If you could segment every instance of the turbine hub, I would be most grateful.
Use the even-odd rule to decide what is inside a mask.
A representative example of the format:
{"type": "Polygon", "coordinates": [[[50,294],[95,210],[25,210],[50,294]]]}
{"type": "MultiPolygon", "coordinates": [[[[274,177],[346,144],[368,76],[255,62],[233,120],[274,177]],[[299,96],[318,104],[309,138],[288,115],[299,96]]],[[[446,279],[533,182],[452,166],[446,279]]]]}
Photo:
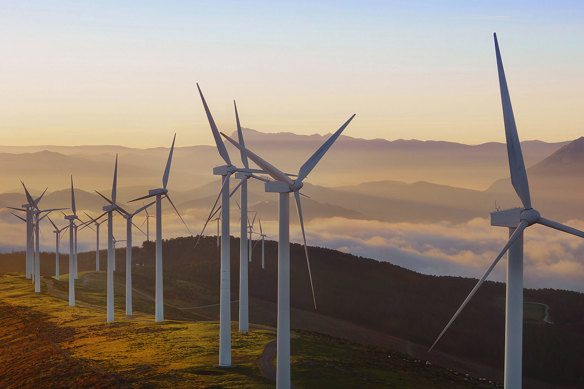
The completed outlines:
{"type": "Polygon", "coordinates": [[[300,190],[303,186],[303,182],[299,180],[295,180],[293,184],[290,187],[291,190],[294,191],[300,190]]]}
{"type": "Polygon", "coordinates": [[[533,209],[526,209],[521,212],[520,219],[521,221],[525,221],[530,225],[534,224],[535,223],[539,220],[540,216],[540,214],[537,210],[533,209]]]}

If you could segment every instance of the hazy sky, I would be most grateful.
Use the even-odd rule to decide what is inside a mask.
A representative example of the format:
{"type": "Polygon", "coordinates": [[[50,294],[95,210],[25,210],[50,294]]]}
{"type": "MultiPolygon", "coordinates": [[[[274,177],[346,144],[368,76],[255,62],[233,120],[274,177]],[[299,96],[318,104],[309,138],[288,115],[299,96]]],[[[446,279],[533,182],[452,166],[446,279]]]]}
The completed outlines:
{"type": "Polygon", "coordinates": [[[0,1],[0,118],[1,144],[120,144],[139,147],[167,146],[172,132],[178,132],[177,145],[213,143],[194,84],[199,81],[222,130],[233,129],[232,99],[237,99],[243,126],[269,132],[326,133],[335,129],[353,113],[359,114],[345,134],[365,138],[441,139],[474,143],[504,140],[492,35],[498,33],[521,139],[568,140],[584,134],[584,1],[529,1],[288,1],[208,1],[171,2],[143,1],[0,1]]]}

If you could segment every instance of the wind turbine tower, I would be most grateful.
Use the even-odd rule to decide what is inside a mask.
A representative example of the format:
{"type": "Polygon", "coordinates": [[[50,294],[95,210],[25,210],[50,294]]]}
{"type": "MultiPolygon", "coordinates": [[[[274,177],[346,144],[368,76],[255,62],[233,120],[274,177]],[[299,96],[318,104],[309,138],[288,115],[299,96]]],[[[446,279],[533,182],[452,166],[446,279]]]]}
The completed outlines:
{"type": "Polygon", "coordinates": [[[355,116],[353,115],[311,156],[299,170],[296,180],[292,180],[284,173],[229,137],[222,133],[225,138],[240,150],[244,148],[249,158],[276,180],[265,183],[266,192],[279,193],[279,232],[278,255],[278,296],[277,329],[277,368],[276,385],[278,389],[287,389],[291,387],[290,368],[290,253],[289,230],[289,196],[292,191],[295,197],[298,214],[302,232],[314,306],[316,310],[316,305],[305,235],[299,190],[303,187],[303,181],[316,165],[355,116]]]}
{"type": "Polygon", "coordinates": [[[500,90],[511,179],[512,184],[524,208],[517,208],[491,213],[491,225],[507,227],[509,231],[509,239],[501,251],[449,321],[430,349],[431,351],[490,274],[499,261],[508,250],[506,304],[504,385],[505,389],[520,389],[522,385],[522,340],[523,318],[523,232],[529,227],[535,224],[540,224],[564,232],[584,238],[584,232],[542,217],[539,212],[532,207],[527,176],[518,135],[506,79],[496,34],[494,34],[494,39],[500,90]]]}

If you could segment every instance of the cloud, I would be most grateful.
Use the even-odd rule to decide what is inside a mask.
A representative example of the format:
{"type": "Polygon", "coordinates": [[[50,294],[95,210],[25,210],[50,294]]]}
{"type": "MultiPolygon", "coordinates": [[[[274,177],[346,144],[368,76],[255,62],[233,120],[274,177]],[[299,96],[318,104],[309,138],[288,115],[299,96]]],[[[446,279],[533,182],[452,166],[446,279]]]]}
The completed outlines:
{"type": "MultiPolygon", "coordinates": [[[[505,244],[509,233],[503,228],[492,227],[487,218],[477,218],[461,225],[446,222],[425,224],[411,223],[391,223],[376,221],[337,218],[315,219],[305,224],[308,245],[324,247],[392,263],[424,274],[461,276],[478,278],[483,274],[505,244]]],[[[553,288],[574,290],[584,292],[584,240],[541,226],[532,226],[525,232],[525,247],[524,268],[525,286],[531,288],[553,288]]],[[[24,248],[25,226],[10,214],[0,214],[0,249],[5,252],[24,248]]],[[[184,226],[175,214],[166,211],[163,215],[164,238],[189,235],[184,226]]],[[[194,234],[198,234],[207,216],[189,211],[182,215],[194,234]]],[[[95,250],[95,232],[85,229],[79,233],[79,251],[95,250]]],[[[54,251],[54,235],[48,223],[41,228],[41,250],[54,251]]],[[[263,230],[273,241],[278,239],[278,221],[262,221],[263,230]]],[[[504,282],[506,273],[506,257],[504,257],[488,279],[504,282]]],[[[115,221],[115,234],[118,239],[125,239],[125,223],[119,216],[115,221]]],[[[303,240],[299,225],[291,225],[291,241],[299,243],[303,240]]],[[[239,236],[239,215],[232,213],[231,235],[239,236]]],[[[146,237],[134,229],[134,243],[139,246],[146,237]]],[[[566,223],[572,227],[584,230],[584,221],[573,220],[566,223]]],[[[216,235],[216,222],[210,222],[205,232],[209,235],[216,235]]],[[[61,249],[65,253],[68,249],[68,234],[62,238],[61,249]]],[[[154,238],[154,219],[150,220],[150,239],[154,238]]],[[[105,233],[101,233],[101,248],[106,249],[105,233]]],[[[136,217],[136,224],[141,225],[144,219],[136,217]]],[[[59,225],[64,225],[64,219],[54,221],[59,225]]]]}

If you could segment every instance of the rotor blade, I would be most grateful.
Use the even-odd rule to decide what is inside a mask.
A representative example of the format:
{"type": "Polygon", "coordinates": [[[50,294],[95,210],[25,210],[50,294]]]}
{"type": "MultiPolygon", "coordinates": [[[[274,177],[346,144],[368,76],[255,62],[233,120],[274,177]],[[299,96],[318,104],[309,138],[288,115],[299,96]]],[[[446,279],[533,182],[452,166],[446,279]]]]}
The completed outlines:
{"type": "Polygon", "coordinates": [[[176,133],[175,132],[173,139],[169,154],[163,177],[163,188],[166,189],[169,177],[170,170],[174,147],[176,137],[176,133]]]}
{"type": "Polygon", "coordinates": [[[241,210],[241,207],[238,201],[236,199],[235,202],[239,209],[241,210]]]}
{"type": "Polygon", "coordinates": [[[144,208],[144,210],[146,214],[147,218],[149,215],[149,214],[147,210],[147,208],[148,207],[144,208]]]}
{"type": "Polygon", "coordinates": [[[132,225],[139,230],[142,234],[146,236],[146,233],[138,226],[132,221],[132,225]]]}
{"type": "MultiPolygon", "coordinates": [[[[203,227],[201,232],[198,237],[194,247],[196,248],[205,230],[207,225],[211,219],[215,214],[218,211],[215,211],[215,207],[216,207],[225,186],[229,179],[225,179],[222,184],[221,188],[215,201],[207,219],[203,227]]],[[[222,208],[221,207],[220,205],[218,209],[222,208]]]]}
{"type": "Polygon", "coordinates": [[[140,208],[133,213],[132,212],[131,216],[136,216],[134,215],[138,214],[143,211],[146,211],[148,207],[153,206],[151,205],[155,204],[155,201],[152,202],[140,208]]]}
{"type": "Polygon", "coordinates": [[[260,240],[256,240],[253,245],[252,247],[252,251],[256,246],[257,244],[261,242],[260,240]]]}
{"type": "Polygon", "coordinates": [[[230,198],[233,196],[240,187],[243,181],[240,181],[236,186],[231,192],[229,196],[230,196],[230,198]]]}
{"type": "Polygon", "coordinates": [[[46,212],[59,211],[65,210],[68,208],[55,208],[53,209],[49,209],[37,211],[37,212],[42,213],[46,212]]]}
{"type": "Polygon", "coordinates": [[[115,203],[116,202],[117,192],[117,170],[118,160],[118,156],[116,153],[116,156],[114,172],[113,180],[112,189],[111,195],[112,203],[115,203]]]}
{"type": "Polygon", "coordinates": [[[495,47],[501,98],[504,120],[506,139],[510,171],[512,184],[516,192],[526,209],[531,209],[530,193],[527,176],[521,149],[509,93],[503,66],[497,38],[496,34],[494,34],[495,47]]]}
{"type": "Polygon", "coordinates": [[[96,190],[95,192],[109,203],[112,205],[114,205],[114,202],[108,198],[104,195],[100,193],[100,192],[96,190]]]}
{"type": "Polygon", "coordinates": [[[223,133],[221,133],[227,140],[239,149],[245,149],[249,158],[253,161],[264,170],[271,176],[276,180],[284,182],[292,186],[293,181],[284,173],[248,149],[238,143],[223,133]]]}
{"type": "Polygon", "coordinates": [[[36,206],[32,197],[26,187],[23,181],[21,181],[21,183],[25,191],[25,193],[28,203],[32,206],[36,207],[36,206]]]}
{"type": "MultiPolygon", "coordinates": [[[[242,131],[238,114],[238,112],[235,100],[234,101],[234,106],[236,118],[237,127],[239,144],[245,147],[242,131]]],[[[244,167],[248,169],[249,165],[246,152],[245,153],[245,149],[240,149],[241,159],[244,166],[244,167]]]]}
{"type": "Polygon", "coordinates": [[[97,220],[91,217],[87,212],[83,211],[84,214],[93,222],[97,222],[97,220]]]}
{"type": "Polygon", "coordinates": [[[561,231],[577,236],[584,238],[584,232],[551,220],[540,217],[537,222],[539,224],[561,231]]]}
{"type": "Polygon", "coordinates": [[[156,194],[149,194],[144,196],[128,201],[129,202],[133,202],[141,200],[152,197],[156,196],[156,194]]]}
{"type": "Polygon", "coordinates": [[[507,251],[517,239],[525,229],[528,225],[528,222],[522,221],[511,236],[506,244],[482,277],[477,283],[466,298],[450,320],[435,341],[428,351],[429,352],[434,348],[437,343],[452,324],[461,312],[471,299],[482,284],[490,274],[499,261],[507,251]]]}
{"type": "Polygon", "coordinates": [[[55,224],[49,216],[48,219],[55,229],[55,230],[59,230],[57,226],[55,224]]]}
{"type": "Polygon", "coordinates": [[[255,222],[257,216],[257,212],[255,212],[251,225],[253,229],[253,225],[255,224],[255,222]]]}
{"type": "Polygon", "coordinates": [[[26,222],[26,219],[12,212],[10,212],[11,214],[24,222],[26,222]]]}
{"type": "Polygon", "coordinates": [[[303,219],[301,205],[300,197],[298,191],[294,191],[294,194],[296,202],[297,210],[302,231],[305,252],[307,265],[310,281],[314,306],[315,310],[317,309],[314,289],[309,259],[306,240],[303,219]]]}
{"type": "Polygon", "coordinates": [[[324,155],[352,120],[356,116],[353,114],[334,134],[330,136],[327,140],[302,166],[299,171],[297,179],[301,181],[309,174],[324,155]]]}
{"type": "Polygon", "coordinates": [[[215,140],[218,151],[220,155],[227,164],[228,165],[232,165],[231,161],[226,148],[220,135],[217,127],[207,104],[198,83],[197,82],[197,87],[200,94],[209,123],[215,140]]]}
{"type": "Polygon", "coordinates": [[[71,198],[72,204],[71,208],[73,212],[73,213],[76,217],[76,208],[74,192],[73,179],[71,174],[71,198]]]}
{"type": "Polygon", "coordinates": [[[264,235],[263,234],[261,223],[261,219],[262,218],[258,219],[259,223],[260,233],[260,235],[264,235]]]}
{"type": "Polygon", "coordinates": [[[14,210],[19,211],[25,211],[26,213],[26,209],[22,208],[10,207],[8,206],[5,208],[14,210]]]}
{"type": "Polygon", "coordinates": [[[166,197],[173,208],[187,229],[188,233],[192,235],[192,233],[181,215],[175,206],[168,194],[166,194],[166,197]]]}
{"type": "Polygon", "coordinates": [[[47,191],[48,188],[48,186],[36,200],[34,200],[34,204],[38,209],[38,204],[47,191]]]}
{"type": "Polygon", "coordinates": [[[250,176],[256,179],[264,182],[268,182],[269,180],[263,177],[252,174],[250,176]]]}

